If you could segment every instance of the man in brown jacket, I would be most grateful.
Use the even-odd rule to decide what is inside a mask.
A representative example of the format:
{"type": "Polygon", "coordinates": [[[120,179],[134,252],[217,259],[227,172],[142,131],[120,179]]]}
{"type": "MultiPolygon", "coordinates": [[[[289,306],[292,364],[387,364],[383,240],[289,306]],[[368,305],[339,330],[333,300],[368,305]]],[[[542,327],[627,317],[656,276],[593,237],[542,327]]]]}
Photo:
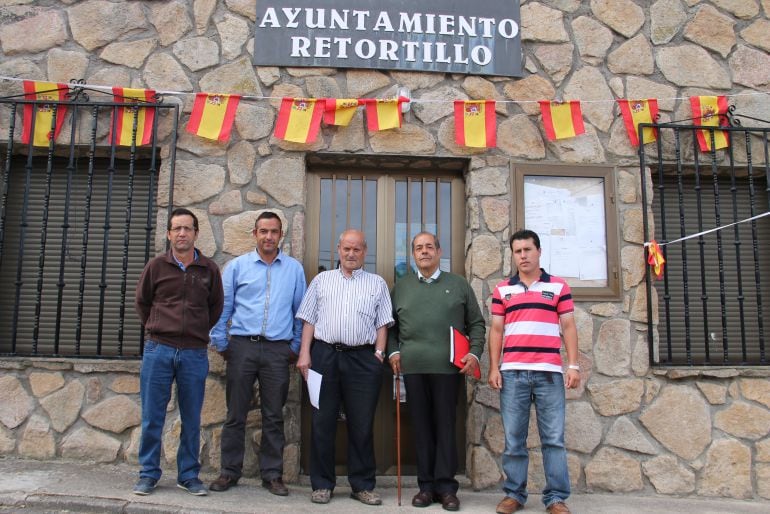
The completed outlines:
{"type": "Polygon", "coordinates": [[[140,393],[142,413],[142,429],[139,452],[140,478],[132,491],[139,495],[151,494],[161,475],[160,456],[166,409],[171,396],[172,383],[176,380],[181,426],[180,440],[177,455],[177,485],[194,495],[207,495],[207,490],[199,479],[200,419],[208,370],[207,348],[209,331],[219,318],[223,308],[223,289],[219,269],[215,263],[200,253],[194,246],[199,230],[197,218],[190,210],[179,208],[171,213],[167,226],[167,237],[171,244],[169,251],[149,261],[142,273],[136,287],[136,310],[145,330],[145,339],[140,377],[140,393]]]}

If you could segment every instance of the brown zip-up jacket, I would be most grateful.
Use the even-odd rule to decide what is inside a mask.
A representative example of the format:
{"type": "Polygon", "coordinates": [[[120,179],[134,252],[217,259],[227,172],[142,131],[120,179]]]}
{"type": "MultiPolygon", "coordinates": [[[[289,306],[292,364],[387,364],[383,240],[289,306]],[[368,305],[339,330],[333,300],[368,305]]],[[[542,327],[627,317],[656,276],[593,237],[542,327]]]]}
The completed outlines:
{"type": "Polygon", "coordinates": [[[183,271],[179,266],[173,256],[171,250],[150,260],[145,267],[136,286],[136,311],[145,329],[145,338],[179,348],[205,348],[209,341],[209,331],[217,323],[222,311],[224,297],[221,276],[218,266],[196,249],[198,259],[192,263],[183,271]]]}

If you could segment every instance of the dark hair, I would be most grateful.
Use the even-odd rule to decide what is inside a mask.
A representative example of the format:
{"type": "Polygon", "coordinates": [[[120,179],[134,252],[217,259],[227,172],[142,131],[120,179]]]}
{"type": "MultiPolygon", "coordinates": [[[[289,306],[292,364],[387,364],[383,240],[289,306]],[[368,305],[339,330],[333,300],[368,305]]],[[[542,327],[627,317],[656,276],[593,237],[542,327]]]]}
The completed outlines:
{"type": "Polygon", "coordinates": [[[434,245],[436,249],[440,249],[440,243],[438,238],[436,235],[426,231],[421,231],[414,236],[412,240],[411,245],[412,252],[414,252],[414,242],[416,238],[422,235],[428,235],[433,237],[434,241],[434,245]]]}
{"type": "Polygon", "coordinates": [[[259,221],[265,219],[278,219],[280,229],[282,233],[282,221],[279,215],[272,211],[264,211],[260,214],[259,214],[255,221],[255,229],[259,221]]]}
{"type": "Polygon", "coordinates": [[[509,245],[512,249],[513,242],[516,240],[523,240],[532,239],[535,245],[536,249],[540,250],[540,239],[537,233],[531,230],[526,229],[522,229],[514,233],[510,238],[509,245]]]}
{"type": "Polygon", "coordinates": [[[172,211],[169,217],[167,223],[167,231],[170,231],[172,227],[172,220],[174,217],[187,215],[193,217],[193,227],[196,233],[199,231],[199,225],[198,220],[195,214],[188,209],[184,208],[177,208],[172,211]]]}

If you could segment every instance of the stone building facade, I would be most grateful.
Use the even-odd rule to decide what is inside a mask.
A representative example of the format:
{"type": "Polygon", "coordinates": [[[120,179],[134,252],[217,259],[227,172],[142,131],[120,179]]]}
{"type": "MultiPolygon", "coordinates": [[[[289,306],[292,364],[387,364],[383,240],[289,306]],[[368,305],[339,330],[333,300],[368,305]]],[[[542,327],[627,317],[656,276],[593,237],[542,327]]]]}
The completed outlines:
{"type": "MultiPolygon", "coordinates": [[[[572,483],[576,491],[607,491],[770,499],[770,370],[766,368],[660,368],[649,365],[639,160],[613,104],[616,98],[658,97],[663,121],[689,117],[688,96],[766,91],[770,82],[770,0],[521,0],[521,17],[525,73],[520,79],[397,71],[259,67],[251,65],[256,0],[88,1],[46,1],[8,0],[0,4],[0,76],[55,81],[83,78],[88,83],[184,92],[213,91],[272,97],[260,102],[241,102],[230,143],[215,143],[178,131],[173,203],[193,209],[201,220],[200,248],[221,263],[252,248],[248,230],[259,209],[280,210],[285,220],[284,251],[305,259],[307,155],[327,153],[382,156],[459,157],[466,159],[465,271],[488,316],[488,298],[495,283],[511,273],[511,163],[614,165],[622,294],[619,301],[576,302],[583,384],[568,394],[566,439],[572,483]],[[555,98],[599,101],[584,104],[585,135],[550,143],[546,141],[536,103],[498,103],[498,148],[474,151],[455,145],[451,103],[414,103],[401,129],[367,133],[360,111],[347,128],[325,128],[314,145],[290,143],[272,137],[280,97],[393,97],[399,87],[407,87],[416,100],[490,99],[532,101],[555,98]]],[[[140,416],[138,401],[138,361],[77,360],[11,357],[0,359],[0,455],[37,459],[81,459],[102,462],[136,461],[140,416]]],[[[468,382],[466,474],[476,489],[495,487],[500,483],[503,436],[498,394],[482,382],[468,382]]],[[[206,471],[218,470],[220,432],[225,413],[222,360],[212,354],[203,418],[203,460],[206,471]]],[[[299,478],[301,378],[295,373],[287,407],[287,480],[299,478]]],[[[171,120],[161,120],[161,166],[158,199],[168,198],[171,120]]],[[[740,112],[770,120],[768,96],[735,96],[740,112]]],[[[534,491],[543,483],[534,425],[531,429],[531,483],[534,491]]],[[[176,406],[171,402],[164,448],[175,449],[179,428],[176,406]]],[[[168,96],[165,101],[180,104],[182,127],[192,108],[192,96],[168,96]]],[[[249,421],[251,440],[258,445],[260,420],[256,409],[249,421]]],[[[21,92],[20,83],[1,81],[2,95],[21,92]]],[[[254,445],[248,445],[247,471],[256,472],[254,445]]],[[[7,130],[8,116],[3,110],[0,130],[7,130]]],[[[158,218],[159,245],[166,219],[158,218]]],[[[175,452],[165,451],[169,466],[175,452]]]]}

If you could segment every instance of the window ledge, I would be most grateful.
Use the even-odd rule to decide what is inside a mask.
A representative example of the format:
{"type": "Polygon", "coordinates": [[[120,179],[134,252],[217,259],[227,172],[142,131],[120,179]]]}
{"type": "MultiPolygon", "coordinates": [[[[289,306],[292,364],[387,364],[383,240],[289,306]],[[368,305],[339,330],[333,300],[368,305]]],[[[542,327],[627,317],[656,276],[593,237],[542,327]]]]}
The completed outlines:
{"type": "Polygon", "coordinates": [[[71,370],[82,373],[105,372],[119,372],[138,373],[141,365],[141,359],[130,360],[124,359],[97,359],[62,357],[0,357],[0,369],[11,370],[17,370],[31,368],[60,371],[66,371],[71,370]]]}
{"type": "Polygon", "coordinates": [[[694,377],[715,378],[722,378],[745,377],[765,378],[770,377],[770,367],[766,366],[762,367],[756,366],[738,366],[736,367],[701,367],[657,368],[652,370],[652,373],[657,376],[663,376],[673,380],[690,378],[694,377]]]}

